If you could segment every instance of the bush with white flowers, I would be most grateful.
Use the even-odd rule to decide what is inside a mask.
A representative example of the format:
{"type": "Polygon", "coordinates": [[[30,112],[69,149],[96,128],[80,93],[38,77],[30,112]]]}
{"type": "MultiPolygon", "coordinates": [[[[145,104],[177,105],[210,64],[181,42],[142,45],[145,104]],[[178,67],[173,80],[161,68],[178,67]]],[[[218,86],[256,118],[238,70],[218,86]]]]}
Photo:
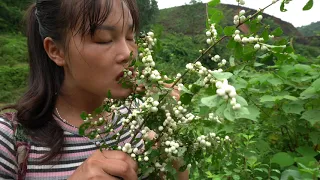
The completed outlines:
{"type": "MultiPolygon", "coordinates": [[[[109,133],[114,134],[112,138],[116,141],[115,145],[110,147],[103,141],[98,144],[101,149],[109,149],[120,150],[127,153],[138,162],[140,177],[162,177],[168,179],[176,179],[177,172],[188,170],[190,175],[191,179],[277,179],[281,168],[271,166],[269,162],[258,161],[257,151],[263,151],[257,147],[251,147],[257,143],[252,139],[256,136],[263,136],[265,132],[252,135],[251,133],[259,130],[258,126],[245,127],[252,122],[258,125],[258,117],[265,111],[258,106],[268,101],[264,108],[274,107],[273,112],[278,112],[281,107],[275,107],[269,101],[279,102],[284,99],[291,100],[295,98],[287,93],[277,94],[261,97],[260,101],[251,101],[259,96],[260,91],[268,91],[264,81],[268,81],[268,77],[273,77],[272,72],[265,79],[250,78],[247,66],[258,67],[262,65],[249,58],[257,57],[262,59],[272,54],[276,57],[284,56],[289,57],[289,53],[279,52],[289,46],[281,44],[273,45],[277,32],[270,34],[257,32],[243,33],[237,28],[243,24],[252,25],[252,23],[261,24],[265,20],[261,14],[264,9],[260,9],[252,14],[242,9],[233,18],[234,26],[225,27],[222,33],[219,22],[212,23],[213,19],[208,19],[208,27],[204,34],[206,41],[207,48],[200,50],[199,58],[192,63],[186,64],[185,72],[177,73],[176,77],[171,78],[156,69],[155,46],[158,42],[153,32],[143,33],[138,41],[140,53],[134,65],[136,72],[125,70],[125,75],[118,83],[125,83],[128,87],[133,89],[133,93],[125,100],[112,99],[112,92],[109,92],[104,104],[91,114],[84,113],[80,116],[85,120],[83,125],[79,128],[79,133],[92,138],[97,138],[109,133]],[[107,121],[101,118],[97,121],[91,122],[94,116],[98,116],[107,111],[117,117],[116,125],[121,124],[122,128],[118,131],[110,124],[103,124],[107,121]],[[224,39],[229,39],[228,46],[231,50],[230,57],[223,57],[211,49],[216,46],[224,39]],[[182,80],[188,73],[198,78],[195,82],[186,83],[182,80]],[[130,142],[122,143],[121,139],[122,135],[129,132],[132,138],[130,142]],[[208,57],[213,66],[208,67],[200,61],[208,57]],[[171,96],[171,92],[177,88],[180,92],[180,97],[171,96]],[[136,145],[144,140],[144,149],[138,149],[136,145]],[[176,169],[171,165],[176,161],[181,166],[176,169]],[[137,91],[138,85],[146,87],[144,91],[137,91]],[[171,87],[164,85],[171,83],[171,87]],[[251,85],[254,81],[257,84],[251,85]]],[[[280,84],[283,79],[270,80],[271,83],[280,84]]],[[[239,5],[245,5],[245,0],[237,0],[239,5]]],[[[259,141],[262,146],[266,146],[266,141],[259,141]]],[[[283,168],[281,163],[275,159],[270,162],[276,162],[283,168]]],[[[217,4],[218,0],[213,0],[210,5],[217,4]]],[[[290,108],[296,108],[298,104],[292,104],[290,108]]],[[[270,5],[275,4],[278,0],[273,0],[270,5]]],[[[271,90],[275,91],[280,87],[276,87],[271,90]]],[[[283,70],[283,74],[290,72],[283,70]]],[[[288,107],[286,111],[291,111],[288,107]]],[[[263,124],[267,122],[259,122],[263,124]]]]}

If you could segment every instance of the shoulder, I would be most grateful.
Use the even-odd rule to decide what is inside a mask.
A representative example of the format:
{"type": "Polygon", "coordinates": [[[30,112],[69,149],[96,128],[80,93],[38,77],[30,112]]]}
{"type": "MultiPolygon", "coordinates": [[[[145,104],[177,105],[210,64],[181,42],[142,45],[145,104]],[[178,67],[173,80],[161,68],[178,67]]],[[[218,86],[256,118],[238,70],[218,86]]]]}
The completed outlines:
{"type": "Polygon", "coordinates": [[[13,122],[6,117],[7,116],[0,115],[0,143],[3,148],[5,146],[10,149],[14,149],[14,127],[13,122]]]}
{"type": "MultiPolygon", "coordinates": [[[[4,135],[8,135],[13,134],[14,128],[13,121],[9,118],[11,118],[11,114],[9,117],[7,114],[0,114],[0,133],[5,133],[4,134],[4,135]]],[[[1,134],[0,135],[1,137],[1,134]]]]}
{"type": "Polygon", "coordinates": [[[6,117],[2,115],[0,115],[0,164],[0,175],[0,180],[2,176],[6,178],[5,179],[16,177],[17,170],[16,153],[15,143],[14,132],[14,127],[11,120],[10,120],[6,117]]]}

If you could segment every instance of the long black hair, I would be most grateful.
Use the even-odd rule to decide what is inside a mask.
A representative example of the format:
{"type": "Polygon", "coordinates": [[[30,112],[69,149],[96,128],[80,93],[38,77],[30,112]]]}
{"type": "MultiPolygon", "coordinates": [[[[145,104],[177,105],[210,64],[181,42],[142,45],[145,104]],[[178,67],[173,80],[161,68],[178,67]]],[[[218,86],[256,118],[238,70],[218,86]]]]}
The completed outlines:
{"type": "MultiPolygon", "coordinates": [[[[60,89],[64,80],[64,71],[63,67],[57,66],[48,56],[44,48],[43,43],[44,38],[51,37],[55,43],[61,44],[67,50],[68,41],[67,32],[71,30],[77,33],[81,33],[82,37],[89,34],[93,36],[97,26],[101,25],[107,18],[113,5],[111,0],[37,0],[36,3],[32,4],[27,11],[26,16],[26,33],[28,40],[29,63],[30,69],[28,88],[26,92],[19,101],[15,105],[6,107],[5,109],[14,109],[17,111],[16,116],[17,121],[25,128],[27,133],[32,139],[42,143],[52,150],[43,157],[42,162],[46,162],[60,155],[63,146],[64,140],[63,130],[53,118],[54,109],[60,89]]],[[[135,32],[138,32],[139,22],[138,12],[136,0],[121,0],[129,8],[133,21],[135,32]]]]}

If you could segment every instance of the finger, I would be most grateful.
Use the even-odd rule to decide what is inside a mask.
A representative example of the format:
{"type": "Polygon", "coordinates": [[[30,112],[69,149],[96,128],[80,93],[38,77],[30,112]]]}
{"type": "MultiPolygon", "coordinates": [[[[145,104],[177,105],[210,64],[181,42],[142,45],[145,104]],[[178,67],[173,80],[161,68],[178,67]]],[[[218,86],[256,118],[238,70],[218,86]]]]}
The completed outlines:
{"type": "Polygon", "coordinates": [[[172,91],[171,94],[172,97],[173,95],[176,99],[177,100],[179,101],[180,97],[180,93],[178,93],[174,91],[172,91]]]}
{"type": "Polygon", "coordinates": [[[102,152],[104,157],[108,159],[114,159],[123,161],[128,163],[135,172],[136,170],[137,172],[138,168],[136,161],[135,161],[127,154],[121,151],[113,151],[109,150],[105,150],[103,151],[102,152]]]}
{"type": "Polygon", "coordinates": [[[102,166],[101,164],[102,169],[104,172],[113,176],[118,179],[121,178],[122,178],[125,180],[136,180],[138,179],[137,174],[133,168],[126,162],[121,160],[115,159],[107,159],[104,161],[102,161],[102,166]]]}

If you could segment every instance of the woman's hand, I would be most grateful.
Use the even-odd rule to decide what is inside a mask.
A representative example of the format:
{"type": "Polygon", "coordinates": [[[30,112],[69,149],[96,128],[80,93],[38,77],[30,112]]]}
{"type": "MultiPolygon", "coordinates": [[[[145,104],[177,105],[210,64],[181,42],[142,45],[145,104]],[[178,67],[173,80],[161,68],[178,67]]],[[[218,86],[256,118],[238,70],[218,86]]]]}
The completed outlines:
{"type": "Polygon", "coordinates": [[[107,150],[103,151],[98,150],[92,154],[87,160],[83,162],[67,180],[86,180],[90,179],[101,180],[119,180],[119,178],[126,180],[138,180],[137,173],[138,168],[137,164],[130,156],[125,153],[121,151],[111,151],[107,150]]]}

